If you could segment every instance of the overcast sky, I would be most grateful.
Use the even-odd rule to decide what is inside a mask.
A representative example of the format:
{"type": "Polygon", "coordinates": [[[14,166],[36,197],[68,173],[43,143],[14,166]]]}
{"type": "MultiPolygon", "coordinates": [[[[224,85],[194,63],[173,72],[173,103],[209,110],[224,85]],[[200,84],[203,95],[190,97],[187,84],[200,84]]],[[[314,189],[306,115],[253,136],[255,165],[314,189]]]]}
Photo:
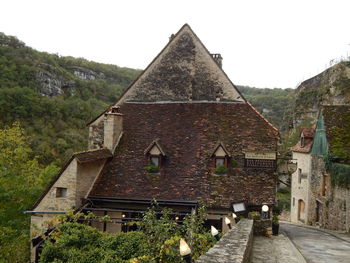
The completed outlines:
{"type": "Polygon", "coordinates": [[[324,70],[331,60],[350,56],[350,1],[294,0],[229,0],[204,1],[200,0],[122,0],[101,0],[97,1],[81,0],[0,0],[0,32],[10,35],[14,35],[35,49],[65,56],[83,57],[90,60],[127,67],[144,69],[166,44],[170,35],[177,32],[184,23],[188,23],[211,53],[221,53],[223,57],[223,68],[235,84],[259,87],[294,88],[302,81],[324,70]]]}

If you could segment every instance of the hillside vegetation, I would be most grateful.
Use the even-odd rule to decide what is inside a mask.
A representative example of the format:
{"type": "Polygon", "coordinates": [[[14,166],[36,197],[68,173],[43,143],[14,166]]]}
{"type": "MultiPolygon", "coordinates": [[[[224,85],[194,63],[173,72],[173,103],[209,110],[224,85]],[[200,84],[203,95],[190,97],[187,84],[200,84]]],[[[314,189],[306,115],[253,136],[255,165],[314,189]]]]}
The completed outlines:
{"type": "MultiPolygon", "coordinates": [[[[37,51],[27,46],[15,37],[0,34],[0,129],[18,120],[30,139],[33,153],[38,158],[40,163],[45,165],[55,162],[58,166],[74,152],[86,149],[87,145],[87,131],[86,124],[101,112],[110,104],[116,101],[121,93],[141,71],[112,65],[107,65],[86,60],[82,58],[64,57],[37,51]]],[[[285,129],[284,116],[293,97],[293,89],[262,89],[240,86],[239,88],[246,98],[276,126],[285,129]]]]}
{"type": "Polygon", "coordinates": [[[74,152],[86,149],[87,145],[87,134],[86,123],[101,112],[110,104],[115,101],[121,93],[135,77],[139,74],[139,70],[125,68],[88,61],[82,58],[64,57],[37,51],[27,46],[16,38],[0,33],[0,129],[16,121],[20,122],[26,133],[31,139],[33,154],[39,158],[39,162],[46,165],[54,161],[59,165],[74,152]]]}
{"type": "MultiPolygon", "coordinates": [[[[37,51],[27,46],[17,38],[0,33],[0,198],[0,262],[27,262],[29,249],[29,215],[22,213],[32,205],[49,181],[58,171],[58,167],[74,152],[87,149],[87,130],[86,123],[102,112],[107,106],[116,101],[120,94],[139,74],[140,70],[125,68],[88,61],[82,58],[64,57],[37,51]]],[[[293,90],[271,89],[260,89],[241,86],[239,88],[245,97],[274,124],[283,129],[287,129],[289,105],[293,102],[293,90]]]]}
{"type": "Polygon", "coordinates": [[[294,103],[294,97],[295,91],[294,89],[266,88],[256,88],[244,86],[238,86],[238,88],[249,102],[260,112],[272,123],[283,132],[287,131],[291,122],[292,110],[294,103]]]}

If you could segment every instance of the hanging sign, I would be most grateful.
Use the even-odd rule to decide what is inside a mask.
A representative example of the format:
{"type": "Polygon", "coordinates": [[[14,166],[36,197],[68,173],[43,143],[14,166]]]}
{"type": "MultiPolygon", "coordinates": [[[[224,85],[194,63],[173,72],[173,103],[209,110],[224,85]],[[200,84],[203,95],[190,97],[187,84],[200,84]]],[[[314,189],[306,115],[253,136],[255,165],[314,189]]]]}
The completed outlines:
{"type": "Polygon", "coordinates": [[[245,158],[248,159],[268,160],[276,160],[276,153],[274,152],[245,152],[245,158]]]}

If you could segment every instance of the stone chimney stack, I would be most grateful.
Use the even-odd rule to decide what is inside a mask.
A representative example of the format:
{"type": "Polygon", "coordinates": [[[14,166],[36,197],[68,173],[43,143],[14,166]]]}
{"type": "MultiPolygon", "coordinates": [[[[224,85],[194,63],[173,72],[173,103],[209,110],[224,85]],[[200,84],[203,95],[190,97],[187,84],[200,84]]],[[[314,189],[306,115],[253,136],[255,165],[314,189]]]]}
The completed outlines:
{"type": "Polygon", "coordinates": [[[221,54],[217,53],[218,54],[211,54],[213,58],[219,66],[221,69],[222,67],[222,62],[223,58],[222,58],[221,54]]]}
{"type": "Polygon", "coordinates": [[[109,111],[105,113],[104,118],[104,135],[103,146],[108,149],[113,153],[114,150],[117,142],[122,132],[123,128],[123,116],[124,115],[119,112],[119,106],[113,106],[109,111]]]}

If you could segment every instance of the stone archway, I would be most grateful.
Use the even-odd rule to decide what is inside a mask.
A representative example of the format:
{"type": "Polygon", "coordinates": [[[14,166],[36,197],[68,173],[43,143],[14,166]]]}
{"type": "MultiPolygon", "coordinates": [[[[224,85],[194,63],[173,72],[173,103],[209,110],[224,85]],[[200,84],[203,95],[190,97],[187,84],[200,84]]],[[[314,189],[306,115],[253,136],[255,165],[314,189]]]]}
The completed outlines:
{"type": "Polygon", "coordinates": [[[298,202],[298,220],[301,220],[299,221],[305,222],[305,202],[301,199],[299,199],[298,202]]]}

